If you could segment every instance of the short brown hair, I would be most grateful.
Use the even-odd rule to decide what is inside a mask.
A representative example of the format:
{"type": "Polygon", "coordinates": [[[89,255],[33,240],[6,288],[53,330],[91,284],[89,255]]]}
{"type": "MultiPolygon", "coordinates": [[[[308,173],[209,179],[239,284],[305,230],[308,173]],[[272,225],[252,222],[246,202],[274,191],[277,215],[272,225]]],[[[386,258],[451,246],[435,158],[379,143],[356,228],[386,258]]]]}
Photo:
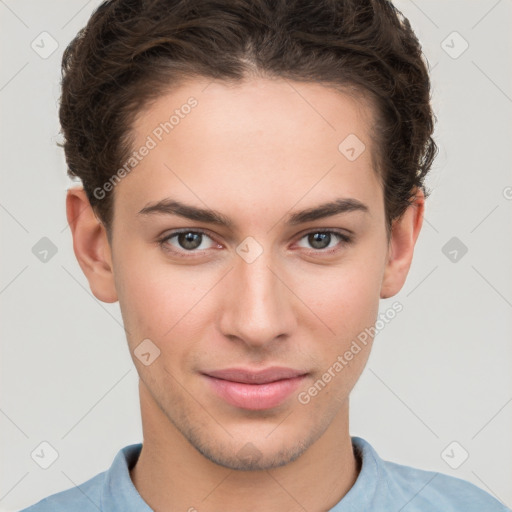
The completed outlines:
{"type": "Polygon", "coordinates": [[[131,128],[137,114],[152,100],[178,86],[182,80],[197,77],[239,82],[251,75],[325,84],[362,93],[375,105],[372,137],[376,145],[374,158],[376,170],[383,186],[388,237],[393,220],[400,217],[411,203],[417,188],[422,188],[426,197],[430,194],[424,184],[424,179],[437,153],[437,147],[432,138],[435,117],[430,106],[430,79],[420,45],[406,18],[389,1],[381,0],[110,0],[101,4],[65,50],[62,59],[62,91],[59,114],[63,135],[68,174],[80,178],[91,204],[98,216],[108,228],[112,221],[113,191],[99,199],[94,191],[103,186],[123,164],[132,152],[131,128]]]}

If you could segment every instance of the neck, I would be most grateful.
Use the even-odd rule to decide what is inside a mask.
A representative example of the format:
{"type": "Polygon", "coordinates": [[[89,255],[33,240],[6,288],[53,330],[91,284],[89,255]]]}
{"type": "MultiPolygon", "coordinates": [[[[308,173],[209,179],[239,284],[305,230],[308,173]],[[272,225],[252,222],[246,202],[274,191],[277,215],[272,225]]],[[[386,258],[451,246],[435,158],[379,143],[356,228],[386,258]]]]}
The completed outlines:
{"type": "Polygon", "coordinates": [[[326,511],[335,506],[354,484],[360,471],[359,462],[354,455],[348,428],[348,400],[344,405],[334,420],[320,438],[297,459],[286,465],[268,470],[248,471],[233,470],[214,463],[198,452],[171,423],[152,399],[142,382],[140,388],[144,443],[138,461],[130,472],[131,480],[141,496],[153,510],[213,512],[219,510],[242,512],[268,512],[288,510],[326,511]]]}

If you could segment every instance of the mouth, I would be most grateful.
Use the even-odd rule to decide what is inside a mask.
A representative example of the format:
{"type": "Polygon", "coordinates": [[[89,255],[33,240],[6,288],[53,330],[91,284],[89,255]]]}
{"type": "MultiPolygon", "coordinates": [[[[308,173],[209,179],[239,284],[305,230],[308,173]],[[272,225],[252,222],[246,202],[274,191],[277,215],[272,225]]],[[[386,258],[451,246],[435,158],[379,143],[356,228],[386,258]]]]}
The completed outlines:
{"type": "Polygon", "coordinates": [[[273,367],[258,371],[254,371],[240,368],[230,368],[222,370],[209,371],[202,374],[207,380],[211,390],[226,402],[238,408],[250,410],[263,410],[276,407],[282,403],[297,389],[307,376],[306,372],[289,368],[277,367],[273,367]]]}

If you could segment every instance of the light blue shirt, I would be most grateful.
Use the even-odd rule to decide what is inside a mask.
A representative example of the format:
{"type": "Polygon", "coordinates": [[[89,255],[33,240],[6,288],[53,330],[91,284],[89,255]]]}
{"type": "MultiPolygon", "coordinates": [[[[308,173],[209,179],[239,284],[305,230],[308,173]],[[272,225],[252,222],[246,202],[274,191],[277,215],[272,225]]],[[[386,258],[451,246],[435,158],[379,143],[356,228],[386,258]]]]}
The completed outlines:
{"type": "MultiPolygon", "coordinates": [[[[508,512],[512,512],[489,494],[467,481],[440,473],[422,470],[388,461],[382,460],[371,445],[364,439],[352,436],[352,444],[361,456],[362,464],[357,480],[350,490],[330,512],[508,512]]],[[[25,509],[21,512],[151,512],[153,511],[142,498],[131,481],[129,470],[135,465],[142,447],[140,443],[127,446],[119,451],[109,469],[95,476],[79,486],[52,495],[25,509]]],[[[197,510],[201,511],[201,505],[197,504],[197,510]]]]}

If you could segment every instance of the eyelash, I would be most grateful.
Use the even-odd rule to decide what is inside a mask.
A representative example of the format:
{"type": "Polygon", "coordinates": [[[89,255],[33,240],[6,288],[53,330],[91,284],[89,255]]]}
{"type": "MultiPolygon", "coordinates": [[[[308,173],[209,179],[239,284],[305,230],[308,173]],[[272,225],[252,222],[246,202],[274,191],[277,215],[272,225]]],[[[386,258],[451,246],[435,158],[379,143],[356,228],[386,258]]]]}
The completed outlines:
{"type": "MultiPolygon", "coordinates": [[[[191,233],[204,235],[213,240],[206,230],[198,229],[183,229],[171,232],[158,240],[159,245],[164,251],[179,255],[188,258],[198,257],[191,254],[203,252],[199,250],[193,250],[189,251],[172,248],[166,243],[173,238],[182,233],[191,233]]],[[[334,235],[340,239],[342,245],[349,245],[352,241],[352,237],[343,232],[336,230],[327,229],[323,230],[317,229],[305,233],[298,239],[301,240],[311,234],[330,234],[334,235]]],[[[335,248],[327,249],[310,249],[308,253],[315,253],[315,255],[331,255],[342,249],[337,246],[335,248]]]]}

